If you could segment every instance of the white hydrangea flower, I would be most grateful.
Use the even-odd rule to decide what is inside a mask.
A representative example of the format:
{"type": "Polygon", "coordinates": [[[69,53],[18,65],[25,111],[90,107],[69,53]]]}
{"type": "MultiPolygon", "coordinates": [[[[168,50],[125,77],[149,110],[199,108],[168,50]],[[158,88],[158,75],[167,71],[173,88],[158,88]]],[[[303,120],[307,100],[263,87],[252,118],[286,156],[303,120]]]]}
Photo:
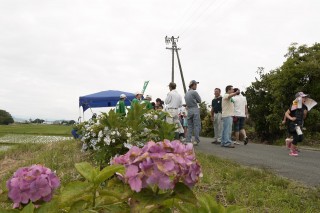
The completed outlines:
{"type": "Polygon", "coordinates": [[[129,139],[132,135],[131,133],[127,132],[126,135],[129,139]]]}
{"type": "Polygon", "coordinates": [[[109,146],[111,141],[110,137],[108,136],[107,135],[104,139],[105,144],[109,146]]]}
{"type": "Polygon", "coordinates": [[[125,143],[123,144],[124,146],[125,147],[129,149],[131,149],[132,145],[128,143],[125,143]]]}
{"type": "Polygon", "coordinates": [[[115,139],[112,139],[112,143],[115,143],[115,139]]]}

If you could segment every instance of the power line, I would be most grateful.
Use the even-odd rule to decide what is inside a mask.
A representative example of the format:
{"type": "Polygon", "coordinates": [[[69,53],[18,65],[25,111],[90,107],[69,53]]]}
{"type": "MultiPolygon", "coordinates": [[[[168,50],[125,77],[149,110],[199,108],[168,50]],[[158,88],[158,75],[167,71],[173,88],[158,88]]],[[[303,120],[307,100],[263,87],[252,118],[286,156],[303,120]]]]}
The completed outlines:
{"type": "MultiPolygon", "coordinates": [[[[190,22],[193,18],[195,16],[199,14],[199,11],[205,4],[208,1],[206,0],[205,0],[201,2],[193,11],[190,16],[189,16],[178,26],[176,26],[177,32],[182,31],[180,30],[184,28],[183,27],[186,23],[190,22]]],[[[208,5],[211,4],[210,0],[208,5]]],[[[201,14],[203,10],[201,12],[200,10],[200,14],[201,14]]]]}
{"type": "Polygon", "coordinates": [[[184,17],[196,1],[197,0],[193,0],[186,8],[182,13],[183,14],[179,16],[176,20],[175,24],[173,25],[172,26],[169,31],[170,32],[175,29],[177,25],[180,21],[184,20],[184,17]]]}
{"type": "MultiPolygon", "coordinates": [[[[202,18],[209,10],[213,5],[219,1],[214,1],[216,2],[211,2],[211,4],[197,17],[194,21],[189,24],[181,34],[182,35],[184,35],[189,29],[190,28],[202,18]]],[[[218,6],[214,8],[215,10],[219,8],[229,0],[223,0],[224,1],[221,1],[219,5],[216,5],[218,6]]],[[[184,38],[186,39],[188,36],[187,34],[184,38]]],[[[195,30],[197,27],[196,25],[195,30]]]]}

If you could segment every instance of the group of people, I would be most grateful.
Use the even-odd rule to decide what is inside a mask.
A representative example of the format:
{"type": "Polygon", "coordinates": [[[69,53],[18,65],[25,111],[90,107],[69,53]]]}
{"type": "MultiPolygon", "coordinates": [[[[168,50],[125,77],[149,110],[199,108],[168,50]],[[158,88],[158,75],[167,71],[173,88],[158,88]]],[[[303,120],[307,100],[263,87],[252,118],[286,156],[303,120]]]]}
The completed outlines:
{"type": "Polygon", "coordinates": [[[214,139],[212,143],[218,143],[222,146],[228,148],[235,148],[234,144],[240,145],[240,134],[244,135],[243,136],[245,146],[248,142],[248,138],[245,131],[244,126],[245,119],[248,117],[248,113],[247,102],[246,97],[242,96],[239,89],[235,87],[234,89],[232,85],[228,85],[225,90],[226,93],[222,96],[220,88],[215,88],[214,93],[214,98],[211,105],[211,120],[213,121],[214,135],[214,139]],[[232,126],[234,129],[236,141],[232,141],[232,126]]]}
{"type": "Polygon", "coordinates": [[[199,82],[192,80],[189,84],[189,89],[184,97],[185,101],[185,105],[182,105],[182,97],[176,90],[176,84],[172,82],[169,84],[169,88],[170,92],[168,93],[166,98],[164,102],[166,105],[165,110],[170,116],[167,117],[167,122],[172,123],[176,125],[178,130],[178,135],[181,141],[188,143],[192,143],[192,135],[194,135],[194,139],[193,144],[196,145],[200,142],[199,134],[200,136],[201,124],[199,104],[201,103],[201,98],[196,90],[199,82]],[[180,121],[181,115],[183,115],[183,122],[180,121]],[[178,110],[182,108],[184,110],[178,110]]]}
{"type": "MultiPolygon", "coordinates": [[[[136,92],[135,97],[131,102],[131,109],[134,108],[135,104],[145,104],[146,108],[149,109],[159,110],[167,112],[169,116],[166,117],[166,122],[176,125],[177,129],[176,134],[176,138],[184,142],[192,142],[192,133],[194,133],[195,140],[194,144],[198,144],[200,141],[199,136],[201,128],[200,112],[198,103],[201,103],[201,99],[199,95],[196,91],[198,82],[193,79],[189,84],[189,90],[185,96],[185,105],[182,104],[182,96],[177,92],[176,88],[176,84],[173,82],[169,83],[169,92],[163,102],[160,98],[157,98],[155,103],[150,101],[152,100],[152,95],[146,95],[142,100],[143,94],[140,92],[136,92]],[[184,107],[184,122],[180,122],[181,112],[181,107],[184,107]]],[[[126,116],[125,98],[127,98],[125,94],[121,94],[120,98],[115,107],[116,113],[126,116]]]]}
{"type": "MultiPolygon", "coordinates": [[[[141,104],[144,103],[147,109],[162,110],[168,113],[166,120],[168,123],[175,124],[177,128],[176,137],[187,144],[192,142],[195,146],[201,142],[199,137],[201,129],[200,108],[201,98],[196,90],[199,82],[192,80],[189,84],[189,89],[184,97],[185,104],[182,104],[182,96],[178,93],[174,82],[169,83],[169,92],[163,102],[160,98],[157,98],[155,103],[151,102],[152,96],[147,94],[142,100],[143,94],[136,91],[135,96],[131,103],[131,109],[137,103],[141,104]],[[194,140],[191,139],[194,134],[194,140]]],[[[246,97],[241,94],[239,89],[229,85],[225,89],[225,94],[222,96],[220,88],[215,88],[214,93],[214,98],[211,105],[211,119],[213,122],[214,134],[213,143],[217,143],[226,148],[233,148],[240,143],[240,136],[242,135],[244,145],[247,145],[248,139],[244,127],[245,119],[249,117],[246,97]],[[235,141],[232,140],[232,128],[234,131],[235,141]]],[[[285,113],[283,123],[287,123],[288,133],[289,135],[286,141],[287,146],[290,150],[289,156],[298,156],[297,143],[303,141],[303,135],[302,130],[303,122],[307,114],[308,109],[305,103],[307,95],[302,92],[297,93],[292,105],[285,113]]],[[[124,116],[126,115],[126,110],[125,103],[126,95],[122,94],[116,106],[116,112],[124,116]]]]}
{"type": "MultiPolygon", "coordinates": [[[[135,97],[131,102],[131,109],[133,109],[135,104],[145,104],[146,108],[149,110],[153,109],[162,110],[163,108],[163,101],[159,98],[157,98],[155,103],[150,101],[152,100],[152,95],[146,95],[142,100],[143,95],[141,92],[137,92],[135,93],[135,97]]],[[[115,107],[116,113],[118,113],[122,115],[122,116],[126,116],[126,111],[125,102],[126,98],[127,98],[125,94],[121,94],[120,97],[120,98],[115,107]]]]}

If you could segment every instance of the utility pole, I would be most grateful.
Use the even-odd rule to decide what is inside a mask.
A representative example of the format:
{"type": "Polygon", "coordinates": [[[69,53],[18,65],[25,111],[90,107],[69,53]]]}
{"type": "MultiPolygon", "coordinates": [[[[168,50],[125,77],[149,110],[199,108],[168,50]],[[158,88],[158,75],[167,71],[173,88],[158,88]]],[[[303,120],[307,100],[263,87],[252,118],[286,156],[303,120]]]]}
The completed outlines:
{"type": "Polygon", "coordinates": [[[177,47],[177,44],[179,37],[175,38],[174,36],[170,37],[166,36],[165,38],[165,42],[167,45],[171,43],[172,45],[172,47],[171,48],[167,47],[165,48],[172,50],[172,82],[174,82],[174,53],[175,51],[177,56],[179,68],[180,69],[180,73],[182,81],[184,92],[185,94],[186,92],[186,88],[183,73],[179,56],[178,51],[181,49],[177,47]]]}

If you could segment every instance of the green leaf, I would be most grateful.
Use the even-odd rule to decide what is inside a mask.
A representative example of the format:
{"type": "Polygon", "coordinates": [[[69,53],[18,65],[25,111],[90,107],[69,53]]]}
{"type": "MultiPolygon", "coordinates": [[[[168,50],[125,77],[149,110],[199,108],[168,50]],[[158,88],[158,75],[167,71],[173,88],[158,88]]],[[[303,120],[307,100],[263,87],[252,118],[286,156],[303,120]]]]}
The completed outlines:
{"type": "Polygon", "coordinates": [[[107,179],[114,175],[115,172],[120,172],[124,171],[124,166],[122,165],[113,165],[106,167],[102,170],[99,172],[97,176],[95,176],[94,181],[93,181],[96,185],[101,183],[105,181],[107,179]]]}
{"type": "Polygon", "coordinates": [[[147,213],[152,212],[155,210],[163,209],[169,207],[165,205],[169,202],[166,202],[171,199],[172,199],[171,193],[170,192],[159,194],[157,194],[150,189],[146,188],[141,190],[141,192],[133,194],[131,202],[131,206],[133,210],[133,212],[147,213]]]}
{"type": "Polygon", "coordinates": [[[63,189],[61,194],[60,197],[60,201],[62,206],[70,206],[75,202],[80,200],[91,201],[92,199],[92,195],[94,186],[93,183],[83,182],[81,182],[77,181],[77,182],[70,183],[63,189]]]}
{"type": "Polygon", "coordinates": [[[111,190],[105,189],[107,190],[99,191],[100,196],[105,196],[109,197],[107,196],[112,196],[118,199],[119,200],[123,199],[122,198],[122,194],[120,194],[120,193],[113,190],[111,190]]]}
{"type": "Polygon", "coordinates": [[[94,178],[97,174],[97,169],[96,169],[93,167],[87,162],[82,162],[80,163],[76,163],[75,166],[76,170],[85,178],[91,182],[93,182],[94,178]]]}
{"type": "Polygon", "coordinates": [[[54,213],[58,212],[58,201],[54,199],[49,202],[47,202],[43,204],[37,209],[34,211],[37,213],[54,213]]]}
{"type": "Polygon", "coordinates": [[[96,198],[96,206],[108,205],[113,204],[120,202],[121,202],[121,200],[114,196],[103,195],[105,196],[100,196],[96,198]]]}
{"type": "Polygon", "coordinates": [[[34,211],[34,206],[32,202],[29,203],[29,204],[22,209],[21,213],[33,213],[34,211]]]}
{"type": "Polygon", "coordinates": [[[180,182],[179,182],[175,185],[174,192],[174,197],[179,199],[185,202],[193,204],[197,204],[197,199],[193,192],[189,187],[184,184],[180,182]]]}
{"type": "Polygon", "coordinates": [[[87,209],[89,205],[88,206],[88,202],[81,200],[82,201],[78,201],[72,204],[71,209],[70,207],[69,213],[77,213],[82,212],[86,209],[87,209]]]}

